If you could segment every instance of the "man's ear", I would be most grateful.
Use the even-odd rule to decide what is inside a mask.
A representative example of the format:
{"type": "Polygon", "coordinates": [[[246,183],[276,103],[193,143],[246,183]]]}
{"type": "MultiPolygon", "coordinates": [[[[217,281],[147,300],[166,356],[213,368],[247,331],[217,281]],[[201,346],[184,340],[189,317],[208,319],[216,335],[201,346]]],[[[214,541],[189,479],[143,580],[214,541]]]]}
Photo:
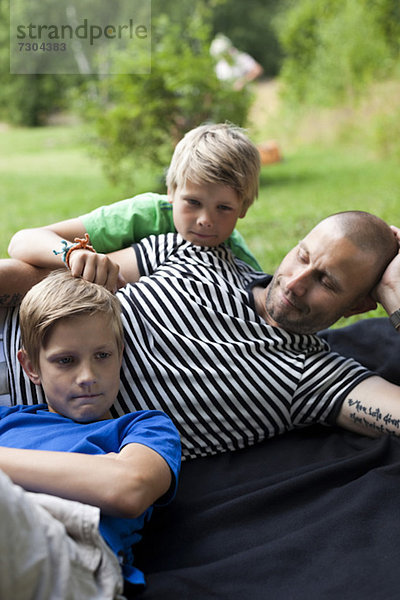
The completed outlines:
{"type": "Polygon", "coordinates": [[[375,300],[373,300],[371,296],[366,296],[358,301],[353,307],[344,312],[343,316],[347,318],[352,315],[359,314],[373,310],[376,310],[377,304],[375,300]]]}
{"type": "Polygon", "coordinates": [[[36,385],[40,385],[41,381],[39,373],[34,369],[30,359],[24,349],[20,349],[17,354],[17,357],[23,369],[31,381],[36,385]]]}

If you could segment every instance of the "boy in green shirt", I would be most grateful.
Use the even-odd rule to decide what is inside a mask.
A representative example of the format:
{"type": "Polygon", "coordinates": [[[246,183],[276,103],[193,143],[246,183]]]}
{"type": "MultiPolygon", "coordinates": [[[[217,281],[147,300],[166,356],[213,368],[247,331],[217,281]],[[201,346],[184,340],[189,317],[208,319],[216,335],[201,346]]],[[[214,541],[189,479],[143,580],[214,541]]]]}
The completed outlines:
{"type": "Polygon", "coordinates": [[[119,264],[119,250],[149,235],[177,231],[185,239],[200,246],[213,246],[225,243],[230,246],[236,256],[257,269],[262,270],[235,228],[238,217],[242,219],[257,196],[260,162],[259,151],[240,128],[228,124],[202,125],[190,131],[176,146],[166,178],[169,195],[145,194],[104,207],[99,208],[86,215],[41,228],[20,231],[12,239],[9,248],[10,256],[35,266],[50,269],[60,267],[60,257],[53,254],[52,250],[59,247],[62,240],[72,241],[77,237],[82,237],[87,232],[98,254],[84,249],[71,255],[70,267],[73,274],[79,275],[113,290],[125,283],[123,270],[119,264]]]}

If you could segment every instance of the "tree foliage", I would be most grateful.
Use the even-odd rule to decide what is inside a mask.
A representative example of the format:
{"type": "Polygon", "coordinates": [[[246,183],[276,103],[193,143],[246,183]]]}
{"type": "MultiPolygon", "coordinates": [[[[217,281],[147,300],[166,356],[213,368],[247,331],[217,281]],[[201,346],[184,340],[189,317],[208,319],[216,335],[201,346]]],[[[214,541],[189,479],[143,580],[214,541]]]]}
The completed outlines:
{"type": "MultiPolygon", "coordinates": [[[[279,69],[280,53],[276,35],[271,24],[274,16],[280,4],[274,0],[249,0],[245,3],[234,0],[182,0],[178,3],[174,0],[152,0],[152,11],[154,24],[163,15],[174,28],[179,28],[178,37],[187,27],[187,23],[198,13],[207,14],[210,37],[219,32],[228,35],[239,49],[250,53],[263,65],[265,75],[274,76],[279,69]]],[[[69,107],[70,92],[85,81],[91,83],[96,77],[85,75],[48,75],[44,74],[32,75],[9,75],[9,0],[0,0],[0,118],[12,122],[28,125],[39,125],[45,122],[49,114],[69,107]]],[[[39,14],[45,10],[47,20],[51,19],[50,9],[58,13],[58,5],[47,2],[44,7],[40,2],[36,7],[39,14]]],[[[117,9],[115,1],[109,5],[114,14],[117,9]]],[[[188,38],[183,35],[183,40],[188,38]]]]}
{"type": "Polygon", "coordinates": [[[177,23],[183,23],[198,9],[208,11],[211,28],[213,36],[219,33],[226,35],[240,51],[248,52],[263,66],[265,75],[271,77],[276,75],[279,71],[282,54],[274,25],[275,16],[280,13],[283,2],[275,0],[248,0],[244,1],[232,0],[182,0],[178,3],[174,0],[152,0],[152,12],[155,17],[165,13],[171,21],[177,23]]]}
{"type": "Polygon", "coordinates": [[[10,23],[10,9],[9,0],[0,0],[0,118],[11,123],[33,126],[42,125],[50,114],[66,107],[68,90],[83,80],[79,75],[14,74],[10,74],[10,54],[9,45],[10,23]]]}
{"type": "MultiPolygon", "coordinates": [[[[187,21],[183,28],[181,23],[171,21],[165,14],[153,20],[152,57],[152,70],[150,75],[119,75],[99,81],[94,97],[93,92],[87,96],[85,114],[94,127],[97,152],[102,159],[107,173],[112,179],[125,182],[126,186],[132,186],[143,165],[151,165],[157,174],[168,165],[175,143],[189,130],[205,121],[231,121],[241,126],[245,124],[252,94],[246,89],[239,92],[233,91],[230,84],[221,82],[216,78],[214,61],[209,52],[211,26],[201,11],[197,11],[187,21]]],[[[129,58],[126,54],[118,58],[122,66],[129,58]]]]}
{"type": "Polygon", "coordinates": [[[279,38],[286,55],[281,73],[288,97],[297,102],[332,105],[345,100],[355,100],[372,80],[386,76],[399,56],[399,40],[400,12],[397,0],[312,0],[299,0],[290,4],[288,9],[278,23],[279,38]]]}
{"type": "Polygon", "coordinates": [[[225,0],[213,8],[212,21],[213,30],[215,34],[221,32],[228,36],[237,48],[250,54],[263,66],[265,75],[269,77],[277,76],[280,68],[282,57],[282,53],[274,25],[275,19],[282,7],[282,3],[272,0],[248,0],[240,2],[236,0],[225,0]]]}

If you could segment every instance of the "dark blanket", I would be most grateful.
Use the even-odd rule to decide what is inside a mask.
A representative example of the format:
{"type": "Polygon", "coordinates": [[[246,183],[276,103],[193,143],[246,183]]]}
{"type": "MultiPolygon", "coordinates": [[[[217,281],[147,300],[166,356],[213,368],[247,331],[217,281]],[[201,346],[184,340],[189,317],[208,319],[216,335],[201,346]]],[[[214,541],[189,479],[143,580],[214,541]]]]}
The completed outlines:
{"type": "MultiPolygon", "coordinates": [[[[335,428],[317,426],[291,432],[248,449],[184,463],[177,498],[169,507],[156,510],[136,553],[138,565],[146,572],[148,587],[138,597],[142,600],[245,600],[395,599],[399,598],[400,532],[400,439],[387,437],[374,440],[335,428]]],[[[397,366],[400,353],[400,338],[385,319],[372,319],[338,331],[332,330],[324,334],[334,349],[358,359],[400,385],[400,371],[397,366]]]]}

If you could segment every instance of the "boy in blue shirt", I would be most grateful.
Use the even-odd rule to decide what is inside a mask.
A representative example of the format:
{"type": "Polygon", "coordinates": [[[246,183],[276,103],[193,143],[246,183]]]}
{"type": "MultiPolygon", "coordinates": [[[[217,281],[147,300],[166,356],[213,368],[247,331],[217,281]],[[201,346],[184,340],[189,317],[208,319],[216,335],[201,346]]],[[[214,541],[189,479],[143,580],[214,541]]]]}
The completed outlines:
{"type": "Polygon", "coordinates": [[[43,385],[47,404],[32,406],[0,407],[0,550],[2,558],[0,570],[0,598],[94,598],[123,598],[123,579],[133,584],[144,584],[143,574],[133,566],[132,544],[141,538],[139,532],[150,515],[153,503],[167,504],[175,494],[180,463],[180,441],[176,430],[169,418],[159,411],[140,411],[112,420],[109,410],[118,392],[123,340],[119,301],[103,287],[74,277],[67,271],[57,271],[31,289],[22,303],[20,311],[22,346],[18,357],[31,382],[43,385]]]}

